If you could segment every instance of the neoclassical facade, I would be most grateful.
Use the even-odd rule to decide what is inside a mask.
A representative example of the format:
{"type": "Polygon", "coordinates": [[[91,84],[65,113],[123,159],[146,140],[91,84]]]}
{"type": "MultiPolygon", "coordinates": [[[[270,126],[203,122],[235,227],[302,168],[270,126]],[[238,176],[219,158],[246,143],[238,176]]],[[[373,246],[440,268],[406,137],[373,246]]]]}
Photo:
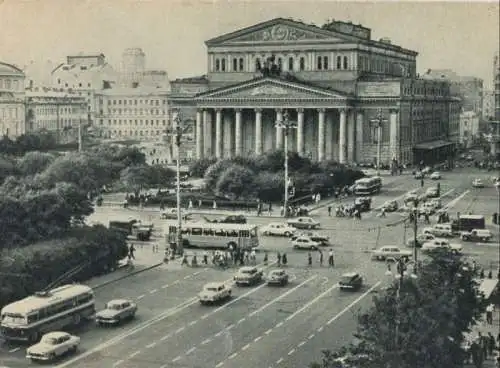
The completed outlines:
{"type": "Polygon", "coordinates": [[[0,136],[7,136],[11,138],[15,138],[25,133],[25,118],[24,95],[24,84],[25,76],[23,71],[15,66],[7,63],[0,62],[0,136]]]}
{"type": "Polygon", "coordinates": [[[322,27],[318,27],[287,19],[278,18],[206,41],[208,52],[208,71],[206,76],[172,81],[169,104],[173,114],[181,112],[183,124],[192,123],[195,129],[194,149],[197,157],[215,156],[219,158],[261,153],[284,148],[284,129],[276,122],[282,122],[285,113],[294,128],[288,130],[288,149],[317,161],[334,160],[342,163],[376,161],[380,125],[381,162],[385,163],[413,161],[420,151],[435,151],[452,145],[447,139],[449,132],[449,85],[445,82],[425,81],[418,79],[415,73],[417,53],[392,44],[386,39],[374,41],[368,28],[343,22],[332,22],[322,27]]]}

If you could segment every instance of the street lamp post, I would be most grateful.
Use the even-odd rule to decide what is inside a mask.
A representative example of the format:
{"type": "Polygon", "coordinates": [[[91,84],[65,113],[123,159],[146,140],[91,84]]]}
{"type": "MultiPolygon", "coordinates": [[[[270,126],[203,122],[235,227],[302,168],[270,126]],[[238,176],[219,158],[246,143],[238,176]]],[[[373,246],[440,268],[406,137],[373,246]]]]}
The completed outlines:
{"type": "Polygon", "coordinates": [[[377,130],[377,176],[380,176],[380,169],[381,151],[382,129],[382,124],[388,121],[388,120],[383,118],[382,109],[378,109],[376,118],[369,121],[372,122],[370,123],[376,124],[377,130]]]}
{"type": "Polygon", "coordinates": [[[183,253],[183,248],[181,227],[182,225],[181,202],[180,177],[180,153],[181,139],[183,132],[182,125],[182,120],[179,112],[177,112],[173,120],[174,124],[175,143],[177,148],[176,161],[176,194],[177,216],[177,220],[178,224],[177,229],[177,253],[182,256],[183,253]]]}
{"type": "Polygon", "coordinates": [[[287,218],[288,212],[288,200],[289,192],[288,194],[289,184],[288,161],[288,137],[290,129],[296,128],[295,122],[289,119],[289,114],[286,109],[283,114],[282,119],[276,122],[276,127],[280,128],[284,130],[284,188],[284,199],[283,216],[287,218]]]}

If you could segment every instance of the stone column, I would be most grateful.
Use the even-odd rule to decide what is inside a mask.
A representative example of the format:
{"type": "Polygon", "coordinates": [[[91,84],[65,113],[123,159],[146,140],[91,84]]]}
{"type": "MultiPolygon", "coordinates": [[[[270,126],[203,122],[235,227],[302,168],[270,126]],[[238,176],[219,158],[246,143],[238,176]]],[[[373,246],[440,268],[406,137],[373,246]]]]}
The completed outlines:
{"type": "Polygon", "coordinates": [[[213,155],[212,146],[212,125],[211,118],[210,114],[208,110],[204,110],[203,113],[203,119],[204,147],[204,156],[209,157],[213,155]]]}
{"type": "Polygon", "coordinates": [[[222,110],[217,108],[216,113],[216,124],[215,151],[215,155],[218,159],[222,158],[222,152],[221,148],[222,148],[221,144],[222,142],[222,110]]]}
{"type": "Polygon", "coordinates": [[[255,109],[255,154],[257,155],[261,155],[262,153],[262,109],[255,109]]]}
{"type": "Polygon", "coordinates": [[[363,154],[363,128],[364,118],[363,111],[361,110],[357,110],[356,115],[356,151],[355,158],[358,163],[359,163],[362,158],[363,154]]]}
{"type": "Polygon", "coordinates": [[[391,109],[390,112],[390,148],[391,160],[394,159],[399,160],[399,138],[398,119],[398,115],[399,111],[396,109],[391,109]]]}
{"type": "Polygon", "coordinates": [[[349,110],[348,117],[348,124],[347,128],[348,132],[348,162],[354,162],[355,160],[355,121],[354,110],[349,110]]]}
{"type": "Polygon", "coordinates": [[[232,117],[229,113],[223,114],[223,143],[222,141],[223,147],[223,157],[230,158],[233,156],[233,125],[234,123],[232,117]]]}
{"type": "Polygon", "coordinates": [[[325,109],[321,108],[322,109],[318,109],[318,161],[323,161],[325,157],[325,109]]]}
{"type": "Polygon", "coordinates": [[[297,110],[297,151],[300,156],[304,156],[304,109],[300,108],[298,109],[297,110]]]}
{"type": "Polygon", "coordinates": [[[241,156],[242,154],[242,113],[241,109],[236,109],[235,112],[235,155],[237,156],[241,156]]]}
{"type": "Polygon", "coordinates": [[[203,156],[203,133],[202,128],[203,130],[202,123],[202,111],[198,110],[196,114],[196,158],[200,160],[203,156]]]}
{"type": "Polygon", "coordinates": [[[345,109],[341,109],[340,112],[340,116],[339,139],[339,162],[342,163],[346,163],[347,143],[346,137],[347,123],[347,110],[345,109]]]}
{"type": "MultiPolygon", "coordinates": [[[[276,149],[279,150],[283,149],[283,128],[276,126],[276,149]]],[[[279,122],[281,123],[283,120],[283,113],[281,109],[277,109],[276,112],[276,118],[275,125],[279,122]]]]}

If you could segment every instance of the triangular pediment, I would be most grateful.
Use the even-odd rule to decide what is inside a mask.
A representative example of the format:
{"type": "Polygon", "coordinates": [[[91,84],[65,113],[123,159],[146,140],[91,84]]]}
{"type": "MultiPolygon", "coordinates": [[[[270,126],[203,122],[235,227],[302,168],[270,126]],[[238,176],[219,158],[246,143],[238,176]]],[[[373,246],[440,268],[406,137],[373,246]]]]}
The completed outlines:
{"type": "Polygon", "coordinates": [[[288,42],[313,41],[324,40],[330,42],[342,42],[347,40],[343,35],[337,34],[331,31],[325,30],[318,27],[287,19],[279,18],[266,22],[260,23],[256,25],[212,39],[205,43],[210,46],[219,45],[225,45],[239,43],[274,43],[279,42],[284,43],[288,42]]]}
{"type": "Polygon", "coordinates": [[[315,98],[322,99],[326,98],[331,99],[346,99],[349,97],[337,91],[332,91],[295,82],[284,81],[277,79],[267,78],[249,81],[244,83],[201,93],[196,98],[201,100],[206,99],[268,99],[315,99],[315,98]]]}

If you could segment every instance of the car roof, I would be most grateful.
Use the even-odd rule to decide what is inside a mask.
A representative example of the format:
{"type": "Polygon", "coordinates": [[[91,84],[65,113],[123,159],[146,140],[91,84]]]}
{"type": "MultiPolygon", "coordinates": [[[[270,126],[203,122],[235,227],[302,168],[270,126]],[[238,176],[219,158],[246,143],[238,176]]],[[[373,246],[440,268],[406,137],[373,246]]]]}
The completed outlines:
{"type": "Polygon", "coordinates": [[[343,274],[342,273],[341,277],[352,277],[357,276],[360,274],[357,272],[348,272],[343,274]]]}
{"type": "Polygon", "coordinates": [[[212,282],[205,284],[204,288],[217,288],[221,286],[224,286],[224,282],[212,282]]]}
{"type": "Polygon", "coordinates": [[[70,335],[69,333],[61,331],[53,331],[55,332],[50,332],[43,335],[44,339],[45,337],[50,338],[56,338],[56,339],[61,337],[70,335]]]}
{"type": "Polygon", "coordinates": [[[286,271],[283,269],[274,269],[269,272],[271,273],[281,273],[286,271]]]}
{"type": "Polygon", "coordinates": [[[248,271],[256,269],[256,267],[252,266],[244,266],[239,269],[241,271],[248,271]]]}
{"type": "Polygon", "coordinates": [[[125,299],[114,299],[112,300],[111,300],[107,303],[118,304],[129,303],[132,301],[125,299]]]}

